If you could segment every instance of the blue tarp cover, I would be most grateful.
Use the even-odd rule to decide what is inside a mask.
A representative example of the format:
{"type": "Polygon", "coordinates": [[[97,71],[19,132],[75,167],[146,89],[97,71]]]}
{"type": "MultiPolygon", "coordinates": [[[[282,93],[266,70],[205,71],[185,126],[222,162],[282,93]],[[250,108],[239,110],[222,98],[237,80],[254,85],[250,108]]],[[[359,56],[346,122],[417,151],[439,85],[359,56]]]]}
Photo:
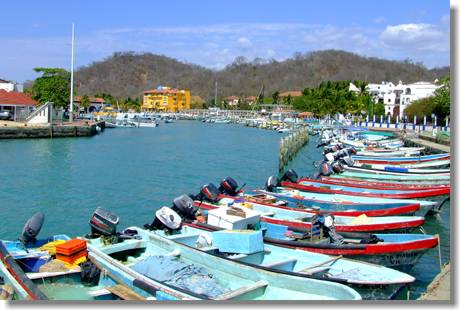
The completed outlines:
{"type": "Polygon", "coordinates": [[[214,275],[210,273],[204,268],[196,265],[185,263],[176,257],[166,256],[151,256],[133,265],[133,270],[134,270],[150,278],[163,283],[168,284],[203,295],[210,297],[215,297],[229,291],[229,290],[220,286],[214,275]]]}

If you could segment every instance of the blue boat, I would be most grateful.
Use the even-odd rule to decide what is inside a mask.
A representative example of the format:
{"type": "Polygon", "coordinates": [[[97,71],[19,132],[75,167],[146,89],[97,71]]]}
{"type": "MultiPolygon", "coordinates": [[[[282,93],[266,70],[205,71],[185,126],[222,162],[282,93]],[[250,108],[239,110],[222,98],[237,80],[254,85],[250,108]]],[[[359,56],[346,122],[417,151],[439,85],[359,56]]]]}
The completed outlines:
{"type": "Polygon", "coordinates": [[[128,231],[136,231],[137,239],[129,240],[112,244],[106,244],[100,238],[88,240],[88,247],[90,251],[90,257],[94,258],[105,269],[121,278],[130,277],[136,279],[137,285],[146,289],[152,285],[165,287],[177,299],[232,300],[360,300],[361,296],[354,290],[344,285],[332,282],[294,276],[287,274],[258,269],[248,265],[242,265],[231,260],[207,254],[200,250],[168,239],[137,227],[129,227],[128,231]],[[123,256],[113,255],[117,252],[127,253],[123,256]]]}
{"type": "Polygon", "coordinates": [[[275,196],[261,193],[263,194],[243,195],[238,196],[238,199],[243,199],[244,201],[258,203],[264,205],[276,207],[284,207],[296,210],[304,210],[313,213],[328,213],[336,215],[357,216],[364,214],[368,216],[379,216],[402,215],[414,215],[419,212],[423,216],[429,211],[425,208],[421,211],[419,203],[396,202],[388,202],[382,203],[378,202],[370,203],[331,201],[326,201],[314,199],[303,199],[301,204],[286,200],[278,199],[275,196]]]}
{"type": "Polygon", "coordinates": [[[440,202],[436,201],[413,199],[376,198],[374,197],[357,196],[340,194],[330,194],[309,192],[301,191],[284,187],[278,187],[272,192],[264,190],[256,190],[256,192],[274,196],[282,200],[286,200],[292,203],[298,203],[303,204],[304,201],[308,202],[312,200],[316,200],[333,202],[352,203],[400,203],[419,204],[421,209],[423,210],[422,214],[429,212],[440,205],[440,202]]]}
{"type": "MultiPolygon", "coordinates": [[[[332,281],[349,285],[358,291],[364,299],[387,299],[393,297],[402,287],[415,281],[414,277],[396,270],[380,266],[340,257],[286,248],[268,244],[264,244],[263,249],[250,254],[230,253],[223,252],[214,244],[219,237],[215,232],[211,232],[196,226],[185,225],[180,230],[168,235],[162,230],[155,230],[151,233],[199,250],[203,252],[242,264],[264,270],[301,277],[314,278],[321,280],[332,281]],[[199,247],[201,239],[206,241],[206,247],[199,247]]],[[[228,231],[229,234],[235,234],[234,238],[242,239],[240,234],[245,235],[245,231],[228,231]]],[[[223,239],[226,244],[220,248],[230,248],[233,238],[223,239]]]]}
{"type": "Polygon", "coordinates": [[[444,153],[442,154],[436,154],[419,156],[405,157],[384,157],[380,158],[378,157],[366,156],[352,155],[352,158],[357,161],[363,163],[415,163],[432,161],[450,159],[450,153],[444,153]]]}

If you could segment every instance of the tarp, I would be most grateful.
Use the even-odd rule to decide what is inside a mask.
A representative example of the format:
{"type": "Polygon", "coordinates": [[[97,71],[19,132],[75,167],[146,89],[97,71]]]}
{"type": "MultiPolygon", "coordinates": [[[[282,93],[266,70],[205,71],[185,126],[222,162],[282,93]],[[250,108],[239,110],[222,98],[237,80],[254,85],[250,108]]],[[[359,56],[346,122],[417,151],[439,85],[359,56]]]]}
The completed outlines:
{"type": "Polygon", "coordinates": [[[168,256],[151,256],[135,264],[132,269],[150,278],[163,283],[172,285],[192,292],[210,297],[215,297],[228,291],[228,289],[221,287],[214,275],[208,272],[205,268],[192,264],[185,263],[176,257],[168,256]]]}

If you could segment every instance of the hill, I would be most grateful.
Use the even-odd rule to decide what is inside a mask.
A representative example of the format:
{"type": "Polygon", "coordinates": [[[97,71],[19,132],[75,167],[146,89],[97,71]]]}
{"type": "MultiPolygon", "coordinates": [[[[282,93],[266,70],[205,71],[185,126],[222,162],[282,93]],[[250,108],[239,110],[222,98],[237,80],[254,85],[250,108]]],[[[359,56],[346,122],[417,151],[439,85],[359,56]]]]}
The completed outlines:
{"type": "Polygon", "coordinates": [[[291,58],[282,61],[258,59],[249,61],[242,57],[237,57],[233,63],[218,71],[211,70],[198,65],[181,62],[169,57],[149,53],[119,52],[102,61],[95,62],[75,72],[76,87],[79,95],[93,95],[99,93],[109,93],[116,97],[124,98],[129,97],[133,98],[142,96],[144,90],[151,89],[159,85],[166,85],[181,88],[190,88],[193,95],[197,95],[206,100],[213,98],[215,81],[218,80],[218,91],[219,97],[233,95],[242,96],[257,95],[263,83],[266,97],[277,91],[296,90],[302,90],[306,87],[313,87],[325,80],[362,80],[370,83],[374,82],[389,81],[396,83],[400,80],[406,83],[421,81],[433,81],[449,74],[449,67],[427,69],[421,64],[414,63],[408,60],[402,62],[362,56],[344,51],[328,50],[303,54],[298,53],[291,58]]]}

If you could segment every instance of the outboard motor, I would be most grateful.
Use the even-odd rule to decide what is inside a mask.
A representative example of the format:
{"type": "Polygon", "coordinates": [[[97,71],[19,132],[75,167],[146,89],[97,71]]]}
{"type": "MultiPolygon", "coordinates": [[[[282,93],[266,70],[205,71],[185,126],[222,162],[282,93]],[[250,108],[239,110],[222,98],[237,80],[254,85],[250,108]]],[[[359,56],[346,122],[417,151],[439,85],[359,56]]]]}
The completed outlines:
{"type": "Polygon", "coordinates": [[[94,236],[104,235],[105,236],[111,236],[116,235],[117,226],[119,222],[119,217],[115,215],[109,211],[100,207],[98,207],[94,212],[89,222],[91,229],[91,234],[94,236]]]}
{"type": "Polygon", "coordinates": [[[347,165],[347,166],[352,167],[354,164],[354,160],[350,157],[352,156],[349,156],[345,157],[341,159],[340,160],[341,163],[347,165]]]}
{"type": "Polygon", "coordinates": [[[331,162],[334,161],[336,156],[335,157],[335,153],[329,153],[325,154],[325,157],[326,161],[327,161],[331,162]]]}
{"type": "Polygon", "coordinates": [[[331,147],[327,147],[329,148],[324,148],[323,153],[323,155],[327,155],[326,154],[334,152],[333,148],[331,147]]]}
{"type": "Polygon", "coordinates": [[[337,233],[335,227],[335,217],[332,215],[326,215],[324,218],[324,230],[329,237],[329,241],[331,244],[340,245],[344,243],[344,237],[337,233]]]}
{"type": "Polygon", "coordinates": [[[342,165],[338,162],[333,162],[331,165],[332,169],[334,172],[335,173],[340,173],[344,171],[344,169],[342,165]]]}
{"type": "Polygon", "coordinates": [[[322,147],[325,146],[326,146],[330,143],[326,142],[321,142],[323,143],[317,144],[316,148],[322,147]]]}
{"type": "Polygon", "coordinates": [[[194,205],[194,201],[187,195],[182,195],[178,197],[176,197],[173,201],[173,206],[171,209],[177,213],[184,218],[190,220],[194,220],[196,219],[195,214],[197,210],[194,205]]]}
{"type": "Polygon", "coordinates": [[[293,183],[297,183],[298,179],[298,174],[292,169],[288,169],[284,174],[281,179],[281,181],[289,181],[293,183]]]}
{"type": "Polygon", "coordinates": [[[200,193],[200,197],[202,200],[206,200],[213,203],[217,202],[219,199],[218,197],[221,193],[216,186],[212,183],[208,183],[201,188],[200,193]]]}
{"type": "Polygon", "coordinates": [[[268,178],[265,185],[266,190],[270,192],[273,192],[276,187],[279,186],[279,181],[277,177],[273,175],[268,178]]]}
{"type": "Polygon", "coordinates": [[[328,176],[332,174],[333,172],[331,165],[328,163],[322,163],[320,167],[319,174],[321,176],[328,176]]]}
{"type": "Polygon", "coordinates": [[[153,224],[148,225],[148,224],[144,225],[145,228],[152,230],[164,230],[169,233],[171,233],[176,230],[180,229],[182,224],[182,220],[179,214],[178,215],[175,211],[168,207],[163,207],[155,212],[155,218],[152,223],[153,224]]]}
{"type": "Polygon", "coordinates": [[[231,196],[235,196],[239,193],[237,193],[238,185],[236,181],[232,178],[230,177],[226,177],[221,181],[220,186],[218,189],[221,193],[230,195],[231,196]]]}
{"type": "Polygon", "coordinates": [[[21,237],[19,238],[22,243],[25,244],[30,243],[34,243],[36,242],[36,238],[40,231],[42,227],[44,220],[44,214],[40,212],[38,212],[32,216],[25,224],[23,229],[21,237]]]}

